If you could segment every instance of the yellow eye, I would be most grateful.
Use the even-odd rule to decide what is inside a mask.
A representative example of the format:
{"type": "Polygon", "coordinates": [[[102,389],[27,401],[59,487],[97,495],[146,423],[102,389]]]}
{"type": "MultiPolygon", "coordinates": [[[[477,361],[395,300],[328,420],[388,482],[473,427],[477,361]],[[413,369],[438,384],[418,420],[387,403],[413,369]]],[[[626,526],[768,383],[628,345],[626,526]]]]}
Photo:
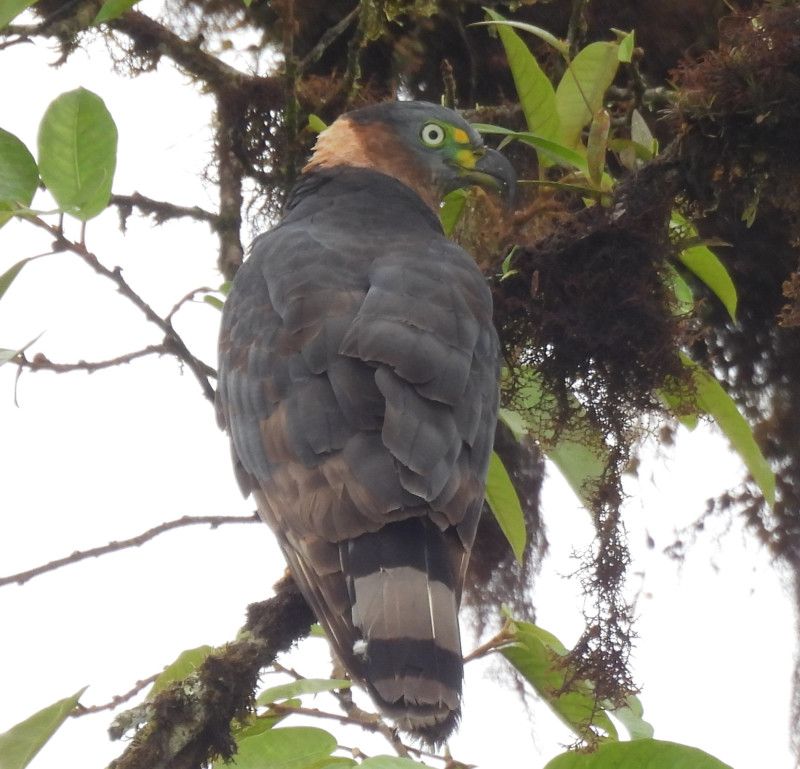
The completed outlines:
{"type": "Polygon", "coordinates": [[[425,144],[431,147],[436,147],[441,145],[445,139],[445,131],[441,126],[435,123],[428,123],[422,128],[421,137],[425,144]]]}

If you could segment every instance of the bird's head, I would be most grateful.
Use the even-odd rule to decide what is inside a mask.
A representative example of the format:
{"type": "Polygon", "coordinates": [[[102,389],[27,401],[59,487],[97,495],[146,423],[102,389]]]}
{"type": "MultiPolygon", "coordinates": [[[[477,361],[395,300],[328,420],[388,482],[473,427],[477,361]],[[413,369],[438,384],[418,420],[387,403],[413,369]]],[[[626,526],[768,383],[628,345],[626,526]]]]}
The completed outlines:
{"type": "Polygon", "coordinates": [[[496,190],[509,202],[514,198],[516,177],[510,162],[498,152],[485,147],[479,133],[455,111],[432,103],[395,101],[369,106],[342,115],[319,135],[313,154],[304,171],[337,166],[350,166],[367,168],[392,176],[416,191],[431,208],[437,210],[443,195],[455,189],[475,185],[496,190]]]}

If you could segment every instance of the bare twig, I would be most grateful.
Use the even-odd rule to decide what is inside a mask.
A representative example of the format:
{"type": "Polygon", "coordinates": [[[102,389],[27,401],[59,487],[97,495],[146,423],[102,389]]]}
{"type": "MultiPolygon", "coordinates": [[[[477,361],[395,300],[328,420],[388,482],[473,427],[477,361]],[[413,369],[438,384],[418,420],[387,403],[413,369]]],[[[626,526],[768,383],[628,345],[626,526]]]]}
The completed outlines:
{"type": "Polygon", "coordinates": [[[65,373],[77,371],[84,371],[90,373],[128,363],[140,358],[152,355],[160,355],[169,354],[169,350],[164,344],[159,345],[151,345],[140,350],[125,354],[109,360],[90,362],[82,360],[75,363],[59,363],[52,361],[42,353],[37,353],[29,361],[23,351],[11,361],[20,367],[33,371],[40,371],[45,370],[60,373],[65,373]]]}
{"type": "Polygon", "coordinates": [[[351,721],[360,725],[367,730],[381,734],[391,745],[400,757],[409,757],[409,747],[404,744],[400,738],[396,729],[391,727],[376,714],[370,713],[358,707],[353,700],[352,693],[348,688],[332,692],[351,721]]]}
{"type": "Polygon", "coordinates": [[[109,702],[100,705],[88,706],[78,705],[77,709],[73,710],[70,715],[76,718],[108,710],[113,710],[131,699],[143,689],[153,683],[157,678],[159,674],[153,674],[147,678],[137,681],[133,687],[127,692],[121,695],[114,696],[109,702]]]}
{"type": "Polygon", "coordinates": [[[191,301],[200,294],[210,294],[215,292],[215,289],[208,287],[200,287],[190,291],[177,302],[170,311],[165,318],[166,322],[171,322],[176,313],[187,303],[191,301]]]}
{"type": "Polygon", "coordinates": [[[214,370],[191,353],[183,340],[169,321],[158,315],[132,288],[124,278],[120,267],[108,268],[102,264],[95,254],[90,251],[83,242],[76,242],[66,238],[61,227],[52,225],[37,216],[32,216],[27,219],[36,226],[46,230],[55,240],[54,249],[71,251],[77,255],[96,272],[115,283],[118,291],[136,306],[145,316],[151,322],[161,329],[165,335],[164,344],[170,354],[174,355],[186,364],[200,384],[206,398],[213,403],[215,395],[214,389],[208,379],[216,375],[214,370]]]}
{"type": "Polygon", "coordinates": [[[136,536],[125,540],[113,541],[105,545],[82,551],[75,551],[70,555],[19,573],[4,577],[0,577],[0,587],[12,583],[23,584],[33,578],[62,567],[76,563],[80,561],[129,548],[140,546],[150,540],[161,534],[174,529],[194,525],[204,524],[216,528],[222,525],[233,523],[252,523],[260,520],[257,513],[247,516],[184,516],[178,519],[160,524],[136,536]]]}
{"type": "Polygon", "coordinates": [[[510,628],[506,625],[494,636],[486,642],[477,647],[463,658],[465,663],[481,658],[502,648],[514,640],[514,635],[510,630],[510,628]]]}

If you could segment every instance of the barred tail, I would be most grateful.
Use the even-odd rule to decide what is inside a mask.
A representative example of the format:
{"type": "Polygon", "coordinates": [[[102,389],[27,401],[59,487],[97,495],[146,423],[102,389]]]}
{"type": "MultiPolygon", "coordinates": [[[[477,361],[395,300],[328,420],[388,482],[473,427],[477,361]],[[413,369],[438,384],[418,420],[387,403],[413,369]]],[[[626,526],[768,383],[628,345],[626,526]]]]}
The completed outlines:
{"type": "Polygon", "coordinates": [[[412,518],[385,526],[376,533],[363,535],[341,546],[342,567],[351,599],[353,624],[360,637],[353,649],[361,673],[373,697],[383,712],[394,720],[400,728],[430,743],[440,743],[449,735],[459,718],[463,672],[454,571],[445,535],[427,518],[412,518]]]}

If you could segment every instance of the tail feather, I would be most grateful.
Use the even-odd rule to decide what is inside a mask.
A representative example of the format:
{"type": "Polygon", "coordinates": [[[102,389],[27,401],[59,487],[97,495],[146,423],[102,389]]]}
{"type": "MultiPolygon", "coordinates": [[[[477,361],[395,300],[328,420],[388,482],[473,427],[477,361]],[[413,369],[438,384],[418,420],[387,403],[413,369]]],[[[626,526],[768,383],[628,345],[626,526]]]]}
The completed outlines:
{"type": "Polygon", "coordinates": [[[459,717],[463,672],[454,571],[445,536],[429,519],[412,518],[385,526],[379,532],[363,535],[340,545],[342,569],[350,593],[353,626],[359,637],[354,646],[360,672],[378,705],[404,729],[430,742],[439,742],[446,737],[459,717]]]}

